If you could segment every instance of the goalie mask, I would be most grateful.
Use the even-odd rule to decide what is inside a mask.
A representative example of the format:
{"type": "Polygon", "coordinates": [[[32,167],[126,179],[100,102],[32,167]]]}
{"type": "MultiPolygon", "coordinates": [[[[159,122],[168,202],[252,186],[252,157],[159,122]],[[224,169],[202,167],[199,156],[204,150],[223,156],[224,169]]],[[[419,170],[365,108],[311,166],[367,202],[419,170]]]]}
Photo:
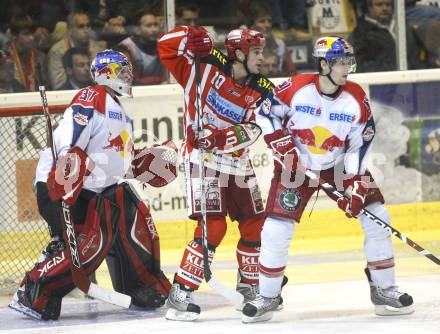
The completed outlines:
{"type": "Polygon", "coordinates": [[[99,85],[106,86],[114,90],[117,94],[125,96],[132,97],[132,79],[133,81],[132,67],[131,63],[125,55],[119,52],[111,50],[105,50],[98,53],[92,63],[90,71],[92,79],[99,85]]]}

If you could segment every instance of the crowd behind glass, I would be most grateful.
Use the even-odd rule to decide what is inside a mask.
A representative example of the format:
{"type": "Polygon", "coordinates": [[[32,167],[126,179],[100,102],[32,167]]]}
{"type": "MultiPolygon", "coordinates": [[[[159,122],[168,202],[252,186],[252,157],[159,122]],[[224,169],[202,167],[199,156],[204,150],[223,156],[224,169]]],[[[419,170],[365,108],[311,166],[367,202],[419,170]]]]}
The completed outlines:
{"type": "MultiPolygon", "coordinates": [[[[110,48],[117,50],[128,56],[133,65],[134,85],[166,84],[170,81],[167,71],[158,59],[156,45],[157,41],[167,29],[166,0],[6,0],[0,2],[0,93],[37,91],[37,62],[43,66],[42,79],[47,88],[53,90],[79,89],[90,84],[89,64],[98,51],[110,48]]],[[[323,34],[310,24],[310,14],[313,7],[326,1],[288,0],[191,1],[167,0],[174,1],[175,25],[204,26],[213,35],[217,48],[222,49],[225,35],[229,30],[238,27],[247,27],[262,32],[266,39],[264,74],[270,77],[285,77],[298,72],[313,71],[315,67],[308,54],[314,41],[323,34]]],[[[358,65],[358,72],[368,72],[397,70],[397,34],[394,0],[340,0],[338,5],[354,13],[354,27],[338,34],[348,39],[354,48],[358,65]]],[[[440,68],[440,10],[435,1],[429,4],[413,0],[401,1],[405,13],[406,31],[407,69],[440,68]]]]}

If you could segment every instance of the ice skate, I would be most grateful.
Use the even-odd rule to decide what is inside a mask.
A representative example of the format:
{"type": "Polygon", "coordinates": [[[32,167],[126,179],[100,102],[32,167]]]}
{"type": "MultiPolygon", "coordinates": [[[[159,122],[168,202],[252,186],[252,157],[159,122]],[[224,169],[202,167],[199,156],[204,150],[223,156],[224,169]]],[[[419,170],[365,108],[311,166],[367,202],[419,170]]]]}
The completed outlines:
{"type": "Polygon", "coordinates": [[[280,302],[280,296],[273,298],[269,298],[258,295],[256,299],[252,301],[247,303],[243,308],[242,314],[242,322],[245,323],[261,322],[270,320],[273,316],[273,311],[277,310],[280,302]]]}
{"type": "Polygon", "coordinates": [[[375,285],[370,276],[369,270],[365,269],[366,274],[369,282],[370,288],[370,294],[372,303],[375,305],[375,314],[383,316],[402,315],[414,313],[413,304],[413,300],[411,296],[406,293],[398,292],[398,287],[394,285],[385,289],[383,289],[375,285]]]}
{"type": "MultiPolygon", "coordinates": [[[[243,303],[236,306],[236,310],[238,311],[242,311],[245,304],[252,301],[256,299],[259,293],[259,287],[258,285],[254,285],[242,282],[240,274],[238,272],[237,278],[237,282],[236,291],[243,295],[244,298],[243,303]]],[[[279,299],[279,304],[276,310],[278,311],[283,309],[283,299],[280,294],[279,299]]],[[[288,280],[287,276],[284,276],[283,279],[282,284],[282,288],[287,284],[288,280]]]]}
{"type": "Polygon", "coordinates": [[[166,313],[165,318],[169,320],[182,321],[195,321],[198,317],[200,313],[200,307],[192,302],[192,294],[193,290],[185,288],[185,286],[179,283],[175,282],[172,286],[166,304],[168,308],[166,313]]]}

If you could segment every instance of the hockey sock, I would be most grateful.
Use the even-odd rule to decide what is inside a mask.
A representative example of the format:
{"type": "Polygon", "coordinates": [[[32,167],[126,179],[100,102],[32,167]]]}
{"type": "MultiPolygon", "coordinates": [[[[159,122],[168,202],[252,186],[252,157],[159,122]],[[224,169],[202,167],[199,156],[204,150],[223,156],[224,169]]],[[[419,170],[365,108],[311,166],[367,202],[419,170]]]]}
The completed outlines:
{"type": "MultiPolygon", "coordinates": [[[[389,287],[395,284],[394,258],[390,233],[372,221],[364,215],[360,215],[359,218],[362,224],[365,235],[364,250],[367,261],[367,268],[369,269],[373,283],[378,286],[384,289],[389,287]]],[[[390,224],[390,217],[388,211],[382,203],[374,203],[367,206],[366,209],[389,224],[390,224]]]]}
{"type": "MultiPolygon", "coordinates": [[[[174,280],[190,288],[190,289],[197,290],[201,283],[204,277],[203,270],[203,248],[201,244],[194,240],[191,240],[188,244],[184,252],[180,266],[178,269],[174,280]]],[[[215,251],[209,250],[209,264],[211,264],[215,251]]]]}
{"type": "Polygon", "coordinates": [[[283,279],[285,267],[286,267],[288,258],[288,249],[294,233],[295,225],[292,220],[276,217],[269,216],[266,219],[261,236],[261,250],[259,262],[260,276],[259,282],[260,284],[260,294],[265,297],[273,298],[279,295],[281,291],[281,286],[283,279]]]}

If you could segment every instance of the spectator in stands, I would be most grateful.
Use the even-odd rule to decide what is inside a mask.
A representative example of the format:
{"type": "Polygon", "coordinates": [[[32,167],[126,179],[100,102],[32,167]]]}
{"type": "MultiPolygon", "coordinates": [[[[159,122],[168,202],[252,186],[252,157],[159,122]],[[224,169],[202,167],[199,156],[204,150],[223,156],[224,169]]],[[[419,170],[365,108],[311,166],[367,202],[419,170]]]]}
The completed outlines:
{"type": "MultiPolygon", "coordinates": [[[[356,72],[388,71],[397,70],[396,49],[396,36],[394,32],[393,7],[393,0],[367,0],[366,14],[362,17],[358,19],[358,24],[349,37],[349,41],[353,45],[357,60],[358,67],[356,72]]],[[[416,43],[413,29],[409,28],[407,31],[407,42],[408,64],[409,69],[423,68],[424,64],[419,59],[420,48],[416,43]]]]}
{"type": "Polygon", "coordinates": [[[167,82],[167,73],[165,68],[160,61],[157,52],[157,44],[159,32],[159,27],[156,15],[152,9],[146,8],[140,12],[137,26],[134,35],[125,39],[121,43],[129,49],[131,59],[133,66],[133,83],[136,85],[142,85],[161,84],[167,82]]]}
{"type": "Polygon", "coordinates": [[[126,21],[125,17],[121,16],[116,16],[118,17],[113,17],[108,19],[104,24],[103,28],[99,33],[99,40],[104,40],[107,44],[107,48],[111,48],[116,45],[129,36],[128,30],[126,26],[126,21]]]}
{"type": "Polygon", "coordinates": [[[265,50],[263,53],[264,55],[264,59],[265,59],[262,67],[261,74],[262,74],[268,77],[276,77],[280,76],[279,63],[279,56],[275,53],[269,50],[265,50]]]}
{"type": "Polygon", "coordinates": [[[58,89],[63,90],[77,90],[88,86],[92,84],[90,74],[90,70],[91,58],[88,50],[83,48],[73,47],[66,52],[63,57],[63,66],[68,78],[67,82],[58,89]]]}
{"type": "Polygon", "coordinates": [[[176,6],[176,26],[182,26],[182,25],[195,27],[198,26],[198,21],[200,9],[199,8],[196,4],[186,2],[176,6]]]}
{"type": "Polygon", "coordinates": [[[440,8],[423,4],[418,4],[418,0],[405,0],[405,12],[407,25],[407,29],[410,28],[414,29],[416,35],[423,45],[427,53],[429,67],[440,67],[440,8]]]}
{"type": "Polygon", "coordinates": [[[52,89],[59,89],[67,80],[67,76],[64,70],[62,60],[63,55],[72,47],[81,47],[89,50],[91,57],[95,57],[96,53],[103,50],[104,46],[91,39],[92,30],[91,29],[91,23],[88,14],[81,12],[77,12],[69,15],[68,18],[68,35],[63,39],[53,45],[48,54],[48,67],[49,81],[52,89]]]}
{"type": "MultiPolygon", "coordinates": [[[[125,1],[117,0],[105,0],[105,8],[107,15],[107,17],[111,18],[121,16],[125,18],[127,25],[132,26],[137,25],[137,15],[139,11],[147,5],[150,8],[157,10],[162,7],[163,0],[123,0],[125,1]]],[[[130,34],[133,31],[129,31],[130,34]]]]}
{"type": "Polygon", "coordinates": [[[10,54],[9,51],[0,49],[0,94],[8,93],[21,92],[26,92],[25,88],[15,79],[14,74],[14,63],[10,54]]]}
{"type": "Polygon", "coordinates": [[[34,34],[34,26],[33,21],[29,15],[11,17],[9,29],[11,34],[10,53],[15,65],[14,74],[15,79],[24,87],[26,91],[36,91],[37,89],[36,67],[37,63],[41,64],[43,71],[43,82],[45,83],[47,77],[44,70],[45,66],[45,55],[36,49],[35,46],[33,32],[34,34]]]}
{"type": "Polygon", "coordinates": [[[266,40],[265,50],[271,51],[277,55],[279,59],[279,74],[284,75],[291,75],[297,71],[290,57],[289,53],[283,40],[275,37],[272,33],[272,13],[270,7],[263,3],[256,1],[250,5],[249,13],[251,22],[250,28],[258,31],[262,33],[266,40]]]}
{"type": "MultiPolygon", "coordinates": [[[[273,23],[277,29],[283,30],[283,25],[287,24],[288,33],[286,39],[297,41],[311,40],[312,36],[308,30],[307,15],[307,0],[264,0],[265,3],[271,7],[273,23]]],[[[281,33],[278,37],[282,37],[281,33]]]]}
{"type": "Polygon", "coordinates": [[[425,45],[428,52],[428,62],[430,67],[436,67],[436,68],[440,67],[440,20],[431,23],[426,32],[426,36],[424,40],[425,45]]]}

